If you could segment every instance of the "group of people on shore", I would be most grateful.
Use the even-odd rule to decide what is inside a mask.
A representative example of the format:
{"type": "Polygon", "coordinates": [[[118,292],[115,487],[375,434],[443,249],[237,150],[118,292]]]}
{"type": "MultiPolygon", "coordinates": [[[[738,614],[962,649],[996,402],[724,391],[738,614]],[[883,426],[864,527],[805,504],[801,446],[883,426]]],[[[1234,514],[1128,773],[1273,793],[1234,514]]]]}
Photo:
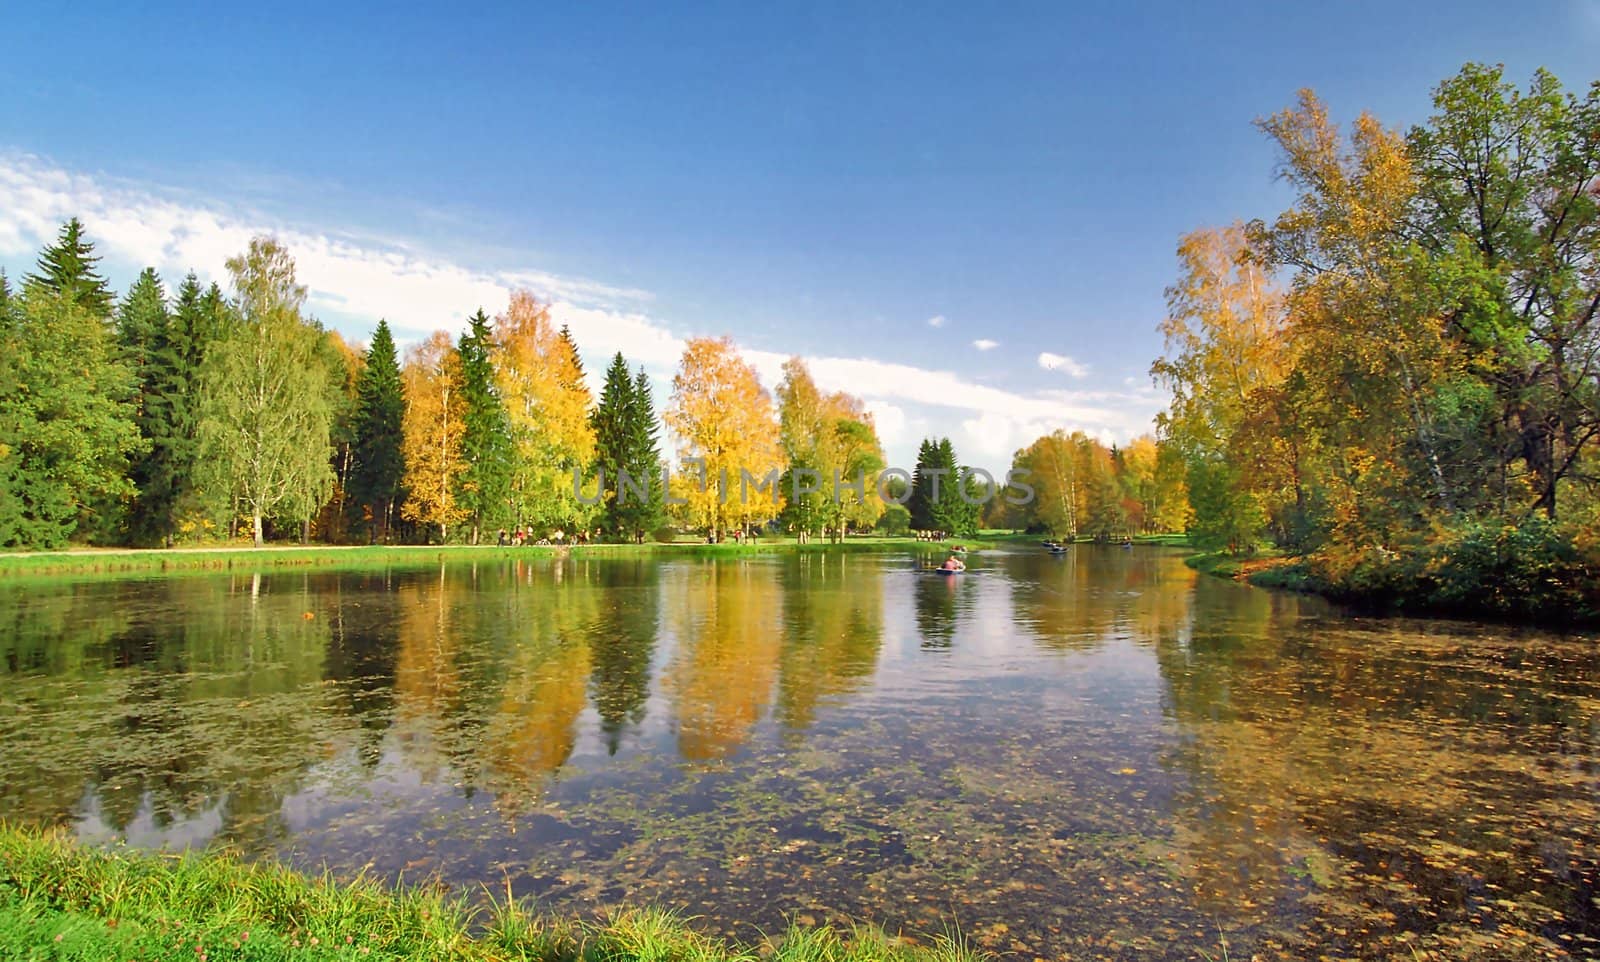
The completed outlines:
{"type": "Polygon", "coordinates": [[[581,545],[600,540],[603,532],[598,528],[568,533],[563,530],[555,530],[545,537],[535,538],[532,532],[521,528],[513,530],[499,529],[497,539],[497,547],[519,547],[525,545],[561,545],[568,544],[581,545]]]}

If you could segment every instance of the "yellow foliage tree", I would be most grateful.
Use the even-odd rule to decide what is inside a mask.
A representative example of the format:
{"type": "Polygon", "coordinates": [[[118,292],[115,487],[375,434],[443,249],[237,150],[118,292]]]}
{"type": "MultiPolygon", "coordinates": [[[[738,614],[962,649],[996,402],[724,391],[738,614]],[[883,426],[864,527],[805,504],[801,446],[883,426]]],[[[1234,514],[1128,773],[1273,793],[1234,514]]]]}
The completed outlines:
{"type": "Polygon", "coordinates": [[[762,493],[742,483],[745,472],[759,483],[770,479],[774,487],[783,462],[771,398],[761,385],[755,369],[741,358],[730,338],[692,338],[685,347],[664,420],[677,437],[680,457],[686,460],[676,495],[685,499],[684,516],[693,525],[704,528],[718,540],[730,525],[771,518],[778,511],[775,494],[762,493]],[[701,459],[700,467],[686,462],[692,458],[701,459]]]}
{"type": "Polygon", "coordinates": [[[408,349],[402,373],[406,403],[402,426],[402,451],[405,463],[404,484],[409,494],[402,508],[402,517],[421,524],[438,526],[441,541],[448,537],[448,526],[465,518],[468,512],[455,501],[456,480],[465,467],[460,451],[464,422],[464,400],[460,392],[460,362],[448,332],[438,331],[425,341],[408,349]]]}
{"type": "Polygon", "coordinates": [[[595,435],[588,416],[592,400],[573,341],[564,328],[555,327],[548,307],[527,291],[513,292],[507,311],[496,318],[490,354],[497,382],[511,421],[516,453],[512,487],[517,522],[539,527],[585,524],[589,509],[572,495],[573,471],[585,472],[595,455],[595,435]]]}
{"type": "Polygon", "coordinates": [[[778,386],[780,441],[791,474],[785,476],[784,497],[791,500],[785,517],[804,541],[814,529],[828,525],[839,540],[847,523],[868,527],[881,515],[884,506],[876,494],[877,473],[884,467],[883,451],[870,415],[859,398],[843,392],[824,394],[819,390],[803,360],[795,356],[784,364],[784,381],[778,386]],[[797,468],[816,472],[821,487],[816,492],[795,498],[792,474],[797,468]]]}

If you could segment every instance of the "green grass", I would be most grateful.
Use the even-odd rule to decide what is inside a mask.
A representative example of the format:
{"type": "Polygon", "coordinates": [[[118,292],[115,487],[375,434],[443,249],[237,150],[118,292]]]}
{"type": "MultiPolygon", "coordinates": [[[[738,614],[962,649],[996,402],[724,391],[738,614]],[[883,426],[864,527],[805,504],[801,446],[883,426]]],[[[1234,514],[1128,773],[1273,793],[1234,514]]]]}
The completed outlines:
{"type": "Polygon", "coordinates": [[[25,576],[123,574],[309,568],[367,570],[435,565],[441,562],[491,561],[553,557],[565,553],[585,557],[727,556],[780,552],[844,552],[902,550],[923,545],[911,538],[852,537],[840,546],[819,541],[801,545],[790,539],[761,539],[744,544],[681,541],[671,544],[595,544],[569,547],[545,546],[499,547],[493,545],[403,546],[291,546],[160,549],[82,549],[66,551],[0,554],[0,577],[25,576]]]}
{"type": "Polygon", "coordinates": [[[342,882],[327,876],[307,876],[273,863],[246,863],[225,855],[165,856],[85,848],[54,834],[0,825],[0,958],[89,962],[186,960],[190,962],[307,962],[418,959],[469,962],[723,962],[970,962],[979,958],[958,935],[943,935],[916,946],[872,928],[792,928],[759,946],[736,946],[694,931],[691,919],[651,909],[621,910],[595,922],[552,919],[508,898],[471,902],[431,885],[389,888],[366,876],[342,882]]]}
{"type": "Polygon", "coordinates": [[[1185,557],[1185,564],[1203,574],[1242,581],[1258,587],[1324,594],[1329,592],[1328,586],[1313,575],[1307,562],[1302,558],[1287,556],[1278,551],[1268,550],[1249,556],[1236,556],[1226,552],[1207,552],[1185,557]]]}

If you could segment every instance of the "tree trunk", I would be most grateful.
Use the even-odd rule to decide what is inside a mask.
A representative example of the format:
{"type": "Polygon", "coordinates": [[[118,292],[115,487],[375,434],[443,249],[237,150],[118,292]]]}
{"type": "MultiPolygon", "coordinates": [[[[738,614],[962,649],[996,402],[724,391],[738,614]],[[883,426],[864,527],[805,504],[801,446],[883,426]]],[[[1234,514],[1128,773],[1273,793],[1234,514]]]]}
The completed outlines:
{"type": "Polygon", "coordinates": [[[264,545],[263,522],[262,514],[258,512],[253,514],[253,542],[256,547],[260,547],[264,545]]]}

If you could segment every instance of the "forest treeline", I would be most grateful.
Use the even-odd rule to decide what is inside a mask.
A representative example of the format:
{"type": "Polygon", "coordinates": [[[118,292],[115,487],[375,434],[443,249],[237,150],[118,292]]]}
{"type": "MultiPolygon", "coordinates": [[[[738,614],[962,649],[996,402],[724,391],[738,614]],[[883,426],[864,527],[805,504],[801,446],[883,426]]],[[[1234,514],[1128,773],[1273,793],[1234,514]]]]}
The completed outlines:
{"type": "Polygon", "coordinates": [[[1291,207],[1272,220],[1192,232],[1179,243],[1180,277],[1167,292],[1166,352],[1152,370],[1174,397],[1160,424],[1163,445],[1181,459],[1194,515],[1191,534],[1204,546],[1246,554],[1265,542],[1306,558],[1310,578],[1338,594],[1430,607],[1528,614],[1542,609],[1596,614],[1600,553],[1600,330],[1600,83],[1580,98],[1542,70],[1523,91],[1506,81],[1501,68],[1470,64],[1434,90],[1432,117],[1402,134],[1365,113],[1343,132],[1314,93],[1304,90],[1294,105],[1256,123],[1280,150],[1279,176],[1296,194],[1291,207]]]}
{"type": "Polygon", "coordinates": [[[1082,435],[1052,436],[1035,445],[1046,503],[1017,505],[994,479],[960,464],[948,438],[924,441],[915,472],[889,472],[872,419],[860,397],[819,389],[803,361],[791,358],[773,396],[728,338],[692,338],[673,379],[669,404],[658,420],[648,377],[619,354],[610,361],[599,397],[592,397],[572,332],[554,323],[548,305],[521,290],[492,318],[480,307],[457,336],[438,330],[400,353],[387,323],[380,321],[366,345],[354,344],[309,315],[290,251],[264,235],[227,263],[229,290],[187,274],[172,295],[155,269],[145,269],[120,299],[108,287],[83,224],[73,218],[16,287],[0,273],[0,546],[31,548],[77,543],[149,546],[279,538],[345,543],[485,540],[498,538],[643,540],[689,530],[719,540],[739,531],[780,530],[802,539],[867,530],[970,533],[984,522],[1104,535],[1181,522],[1171,487],[1157,491],[1155,442],[1147,437],[1120,453],[1082,435]]]}

